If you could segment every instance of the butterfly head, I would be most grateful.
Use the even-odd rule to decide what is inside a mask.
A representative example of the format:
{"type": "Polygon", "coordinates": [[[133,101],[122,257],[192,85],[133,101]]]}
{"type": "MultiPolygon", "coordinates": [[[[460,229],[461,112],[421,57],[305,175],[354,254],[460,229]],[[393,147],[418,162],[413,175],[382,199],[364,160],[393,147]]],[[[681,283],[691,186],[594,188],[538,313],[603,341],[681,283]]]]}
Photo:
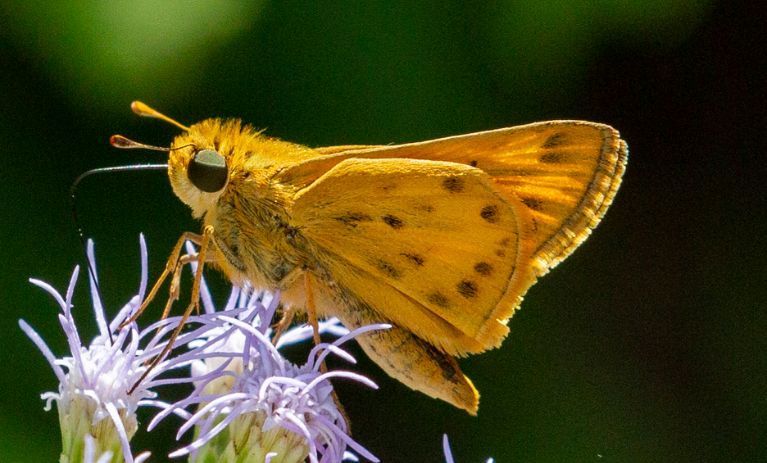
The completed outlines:
{"type": "Polygon", "coordinates": [[[158,147],[136,142],[119,135],[112,136],[112,145],[121,148],[141,148],[168,152],[168,173],[173,192],[191,208],[195,217],[199,217],[214,206],[227,189],[233,177],[242,175],[242,158],[247,156],[252,142],[261,135],[248,126],[242,126],[239,120],[207,119],[188,127],[162,114],[140,102],[133,102],[131,108],[138,115],[160,119],[179,127],[183,132],[174,139],[169,148],[158,147]]]}
{"type": "Polygon", "coordinates": [[[220,196],[224,194],[230,181],[234,163],[233,157],[238,150],[236,134],[240,132],[239,121],[222,121],[218,119],[209,119],[193,125],[174,139],[170,147],[168,162],[168,174],[173,191],[182,201],[191,207],[194,215],[199,217],[216,204],[220,196]]]}

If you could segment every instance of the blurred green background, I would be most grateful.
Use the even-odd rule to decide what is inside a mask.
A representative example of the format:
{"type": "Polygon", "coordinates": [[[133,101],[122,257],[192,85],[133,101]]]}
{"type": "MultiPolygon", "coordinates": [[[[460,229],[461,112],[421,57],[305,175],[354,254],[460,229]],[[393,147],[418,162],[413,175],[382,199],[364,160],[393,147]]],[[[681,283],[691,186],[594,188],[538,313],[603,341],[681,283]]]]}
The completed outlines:
{"type": "MultiPolygon", "coordinates": [[[[106,141],[115,132],[149,143],[166,145],[177,130],[164,124],[135,117],[127,105],[139,98],[187,124],[211,116],[237,116],[275,136],[313,146],[399,143],[557,118],[576,118],[610,123],[619,129],[632,150],[624,184],[604,222],[582,248],[530,291],[502,348],[461,362],[482,393],[479,417],[470,416],[402,387],[357,353],[361,368],[382,386],[377,393],[341,384],[341,396],[352,419],[356,438],[385,461],[441,461],[440,435],[449,433],[457,462],[478,462],[491,455],[499,462],[764,461],[767,457],[767,340],[765,249],[765,86],[764,19],[759,2],[631,1],[562,2],[514,1],[452,3],[438,1],[326,2],[96,2],[0,2],[0,166],[2,335],[0,339],[0,462],[56,461],[60,447],[56,414],[43,412],[39,393],[55,388],[55,376],[16,324],[21,316],[39,330],[58,354],[66,351],[52,299],[25,281],[33,275],[63,290],[74,265],[83,261],[68,202],[68,188],[78,174],[93,167],[162,161],[159,153],[115,151],[106,141]]],[[[113,312],[137,290],[139,233],[146,233],[154,276],[180,232],[199,229],[186,208],[173,195],[162,172],[149,172],[92,178],[83,183],[80,194],[81,219],[87,235],[95,239],[104,296],[113,312]]],[[[152,448],[157,462],[174,446],[171,425],[135,441],[134,449],[152,448]]],[[[85,333],[93,335],[85,278],[81,278],[76,308],[85,333]]]]}

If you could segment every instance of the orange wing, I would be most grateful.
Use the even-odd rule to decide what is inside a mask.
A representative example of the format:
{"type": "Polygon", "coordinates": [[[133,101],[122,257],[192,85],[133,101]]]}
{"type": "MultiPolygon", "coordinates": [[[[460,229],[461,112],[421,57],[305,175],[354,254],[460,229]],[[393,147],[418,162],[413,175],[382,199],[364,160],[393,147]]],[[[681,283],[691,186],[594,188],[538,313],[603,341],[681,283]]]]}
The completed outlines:
{"type": "Polygon", "coordinates": [[[325,273],[319,287],[329,283],[320,302],[351,327],[381,320],[394,322],[392,330],[359,340],[368,355],[393,377],[414,388],[476,414],[478,394],[451,356],[477,352],[497,346],[509,330],[505,324],[532,283],[572,252],[599,222],[617,191],[627,160],[627,146],[611,127],[587,122],[555,121],[403,145],[372,147],[344,146],[315,149],[316,157],[286,168],[275,174],[275,182],[292,185],[297,190],[291,218],[310,242],[325,273]]]}
{"type": "Polygon", "coordinates": [[[401,145],[369,147],[350,146],[321,148],[320,152],[328,155],[303,162],[280,173],[279,178],[300,188],[307,186],[340,162],[354,158],[396,158],[446,161],[470,165],[488,173],[500,194],[520,200],[530,212],[524,235],[534,250],[531,264],[536,275],[543,275],[573,252],[599,222],[611,203],[621,181],[628,155],[627,146],[615,129],[606,125],[581,121],[551,121],[401,145]]]}
{"type": "Polygon", "coordinates": [[[350,159],[340,163],[298,194],[292,212],[292,223],[313,246],[321,264],[338,284],[392,321],[451,354],[475,353],[499,345],[508,331],[505,324],[532,280],[527,264],[530,259],[529,248],[520,245],[519,219],[526,214],[517,200],[511,203],[496,192],[487,174],[470,166],[440,161],[389,159],[350,159]]]}

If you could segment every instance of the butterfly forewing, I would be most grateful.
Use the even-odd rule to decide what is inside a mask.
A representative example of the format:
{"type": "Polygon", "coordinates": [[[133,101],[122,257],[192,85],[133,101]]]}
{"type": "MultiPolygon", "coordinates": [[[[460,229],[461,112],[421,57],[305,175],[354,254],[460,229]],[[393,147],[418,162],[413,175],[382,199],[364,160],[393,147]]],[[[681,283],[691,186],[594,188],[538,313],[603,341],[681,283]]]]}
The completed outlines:
{"type": "Polygon", "coordinates": [[[627,157],[627,147],[614,129],[606,125],[580,121],[551,121],[422,142],[391,146],[365,147],[330,147],[321,149],[323,153],[334,154],[307,161],[282,173],[286,181],[305,186],[343,160],[355,158],[394,158],[439,160],[469,165],[487,173],[501,195],[521,201],[527,212],[527,222],[523,226],[523,239],[528,240],[534,251],[530,264],[538,275],[545,273],[572,252],[598,223],[612,200],[621,180],[627,157]]]}
{"type": "Polygon", "coordinates": [[[486,173],[472,167],[449,162],[393,159],[350,159],[340,163],[299,194],[295,202],[293,220],[313,244],[333,255],[324,262],[341,287],[349,287],[384,317],[443,347],[450,353],[474,352],[498,345],[508,329],[497,320],[509,317],[518,300],[519,285],[529,282],[529,271],[517,262],[529,260],[529,250],[520,238],[519,217],[525,214],[495,191],[486,173]],[[476,341],[472,346],[459,344],[449,327],[476,341]],[[435,316],[435,323],[419,323],[435,316]]]}

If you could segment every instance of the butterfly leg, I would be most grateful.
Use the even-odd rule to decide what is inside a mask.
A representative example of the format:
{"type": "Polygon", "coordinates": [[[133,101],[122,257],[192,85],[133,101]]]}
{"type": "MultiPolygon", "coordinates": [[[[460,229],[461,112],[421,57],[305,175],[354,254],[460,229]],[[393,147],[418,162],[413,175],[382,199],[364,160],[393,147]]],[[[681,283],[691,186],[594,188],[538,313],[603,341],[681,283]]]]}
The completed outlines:
{"type": "MultiPolygon", "coordinates": [[[[305,266],[296,266],[279,280],[275,285],[282,293],[283,297],[286,295],[284,291],[296,287],[300,287],[301,283],[299,279],[304,278],[305,266]]],[[[295,307],[288,304],[284,304],[280,319],[274,326],[274,334],[272,338],[272,344],[276,345],[281,336],[293,321],[296,313],[295,307]]]]}
{"type": "MultiPolygon", "coordinates": [[[[214,230],[212,226],[206,226],[199,241],[200,248],[196,257],[199,264],[195,273],[194,278],[190,303],[185,310],[178,325],[173,331],[163,349],[151,362],[141,376],[136,382],[128,391],[129,395],[167,355],[183,329],[186,322],[189,318],[194,310],[199,311],[199,295],[203,271],[214,230]]],[[[182,245],[184,241],[179,241],[182,245]]],[[[177,256],[176,260],[180,259],[177,256]]]]}
{"type": "MultiPolygon", "coordinates": [[[[179,257],[176,268],[174,270],[169,290],[169,296],[161,316],[162,321],[169,316],[172,305],[179,298],[180,290],[180,280],[182,271],[185,266],[190,263],[199,261],[199,254],[186,254],[179,257]]],[[[213,255],[206,255],[206,263],[210,263],[213,262],[213,255]]],[[[198,306],[197,314],[199,315],[199,306],[198,306]]]]}
{"type": "MultiPolygon", "coordinates": [[[[145,310],[154,298],[167,277],[175,273],[178,266],[178,263],[181,258],[181,251],[183,246],[186,241],[190,241],[196,244],[200,245],[202,241],[203,237],[198,234],[190,232],[186,232],[181,235],[173,249],[166,263],[165,268],[160,276],[157,280],[147,296],[134,314],[122,323],[119,328],[121,329],[130,324],[136,321],[145,310]]],[[[170,307],[166,303],[166,309],[170,307]]]]}
{"type": "MultiPolygon", "coordinates": [[[[321,341],[319,330],[316,307],[314,297],[310,274],[309,272],[304,272],[304,286],[306,301],[306,309],[308,320],[313,330],[313,340],[315,345],[319,345],[321,341]]],[[[321,368],[324,373],[326,369],[323,361],[321,368]]]]}
{"type": "MultiPolygon", "coordinates": [[[[318,319],[310,273],[305,271],[304,276],[304,286],[306,301],[306,307],[307,317],[313,330],[313,339],[315,346],[319,345],[321,342],[318,319]]],[[[345,421],[347,426],[347,430],[351,435],[351,422],[346,411],[337,394],[335,387],[332,390],[332,397],[335,404],[345,421]]],[[[320,365],[320,371],[325,374],[328,370],[325,361],[323,360],[320,365]]]]}
{"type": "Polygon", "coordinates": [[[272,344],[276,345],[278,341],[287,328],[290,326],[294,318],[295,312],[294,308],[284,308],[282,315],[279,321],[275,326],[274,330],[274,334],[272,338],[272,344]]]}

